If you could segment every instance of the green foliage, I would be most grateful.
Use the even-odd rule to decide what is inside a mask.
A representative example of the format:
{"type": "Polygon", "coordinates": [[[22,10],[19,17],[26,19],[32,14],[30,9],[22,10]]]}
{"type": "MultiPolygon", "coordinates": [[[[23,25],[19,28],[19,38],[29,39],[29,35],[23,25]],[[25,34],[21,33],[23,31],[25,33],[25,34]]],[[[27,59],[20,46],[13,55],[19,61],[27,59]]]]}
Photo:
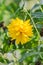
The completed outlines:
{"type": "MultiPolygon", "coordinates": [[[[34,64],[38,61],[42,61],[40,62],[43,63],[43,35],[41,38],[40,32],[43,27],[43,5],[37,4],[34,5],[32,9],[25,11],[24,11],[23,7],[24,9],[24,5],[21,9],[19,5],[19,2],[20,4],[21,0],[15,0],[7,6],[5,5],[5,1],[3,0],[2,4],[0,4],[0,62],[3,63],[10,65],[10,63],[14,62],[13,63],[12,65],[17,65],[15,64],[20,65],[36,65],[34,64]],[[18,17],[21,19],[26,20],[30,18],[31,22],[32,25],[33,23],[33,31],[34,35],[31,39],[30,42],[25,43],[27,44],[22,45],[20,44],[16,46],[15,44],[15,40],[14,39],[11,43],[11,39],[8,34],[7,29],[8,28],[6,28],[9,23],[10,23],[10,19],[15,18],[18,17]],[[7,53],[12,53],[13,59],[14,60],[9,61],[9,59],[3,55],[6,54],[7,56],[7,53]],[[19,50],[20,50],[20,55],[22,56],[18,59],[17,60],[16,55],[15,53],[14,55],[15,51],[19,50]],[[1,22],[4,21],[5,28],[4,29],[2,25],[1,27],[1,22]],[[27,64],[24,64],[25,63],[27,64]]],[[[18,52],[17,53],[18,55],[18,52]]]]}

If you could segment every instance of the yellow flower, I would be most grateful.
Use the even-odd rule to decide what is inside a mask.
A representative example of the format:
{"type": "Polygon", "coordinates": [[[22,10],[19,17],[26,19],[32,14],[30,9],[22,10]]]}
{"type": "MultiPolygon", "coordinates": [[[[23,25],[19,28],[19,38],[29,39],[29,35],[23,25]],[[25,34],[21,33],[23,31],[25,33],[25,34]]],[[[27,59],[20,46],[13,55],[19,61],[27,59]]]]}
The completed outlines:
{"type": "Polygon", "coordinates": [[[30,19],[25,21],[22,20],[18,18],[14,19],[13,18],[11,22],[8,26],[8,32],[9,36],[13,39],[10,40],[15,40],[16,45],[17,44],[22,43],[20,44],[24,44],[29,41],[30,41],[30,40],[33,35],[32,29],[32,25],[30,23],[30,19]]]}

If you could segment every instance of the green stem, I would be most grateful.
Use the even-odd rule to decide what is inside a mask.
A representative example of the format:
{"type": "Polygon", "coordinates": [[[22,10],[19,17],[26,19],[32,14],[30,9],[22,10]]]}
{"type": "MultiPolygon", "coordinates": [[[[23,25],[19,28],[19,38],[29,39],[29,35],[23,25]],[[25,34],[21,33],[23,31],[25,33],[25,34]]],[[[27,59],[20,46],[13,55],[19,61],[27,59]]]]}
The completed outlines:
{"type": "Polygon", "coordinates": [[[28,10],[27,13],[30,17],[34,27],[40,39],[40,34],[37,28],[31,15],[31,13],[28,13],[28,10]]]}
{"type": "Polygon", "coordinates": [[[25,15],[24,21],[25,21],[27,17],[27,12],[25,15]]]}
{"type": "MultiPolygon", "coordinates": [[[[43,12],[43,10],[40,4],[40,8],[41,12],[43,12]]],[[[41,3],[39,1],[39,0],[37,0],[39,4],[41,3]]]]}
{"type": "Polygon", "coordinates": [[[19,7],[16,11],[17,12],[13,12],[12,10],[13,15],[9,18],[15,17],[15,16],[20,9],[19,7]]]}

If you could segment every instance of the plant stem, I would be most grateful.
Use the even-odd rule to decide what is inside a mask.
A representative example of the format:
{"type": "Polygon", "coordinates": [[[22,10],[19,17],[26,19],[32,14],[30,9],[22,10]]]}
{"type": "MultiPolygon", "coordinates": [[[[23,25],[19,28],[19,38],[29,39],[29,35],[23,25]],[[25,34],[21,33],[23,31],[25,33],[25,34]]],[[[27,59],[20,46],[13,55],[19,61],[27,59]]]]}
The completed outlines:
{"type": "Polygon", "coordinates": [[[28,10],[27,13],[30,17],[34,27],[40,39],[40,34],[37,28],[31,15],[31,13],[28,13],[28,10]]]}
{"type": "Polygon", "coordinates": [[[43,10],[40,4],[39,0],[37,0],[40,6],[41,13],[42,11],[43,13],[43,10]]]}

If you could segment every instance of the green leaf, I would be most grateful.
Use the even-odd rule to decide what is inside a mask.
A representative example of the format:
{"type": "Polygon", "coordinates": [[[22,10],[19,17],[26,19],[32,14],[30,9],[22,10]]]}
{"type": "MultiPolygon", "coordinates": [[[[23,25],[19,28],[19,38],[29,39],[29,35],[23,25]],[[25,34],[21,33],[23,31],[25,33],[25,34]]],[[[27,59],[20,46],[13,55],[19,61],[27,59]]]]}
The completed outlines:
{"type": "Polygon", "coordinates": [[[35,12],[30,14],[33,16],[31,17],[36,18],[43,18],[43,12],[35,12]]]}

